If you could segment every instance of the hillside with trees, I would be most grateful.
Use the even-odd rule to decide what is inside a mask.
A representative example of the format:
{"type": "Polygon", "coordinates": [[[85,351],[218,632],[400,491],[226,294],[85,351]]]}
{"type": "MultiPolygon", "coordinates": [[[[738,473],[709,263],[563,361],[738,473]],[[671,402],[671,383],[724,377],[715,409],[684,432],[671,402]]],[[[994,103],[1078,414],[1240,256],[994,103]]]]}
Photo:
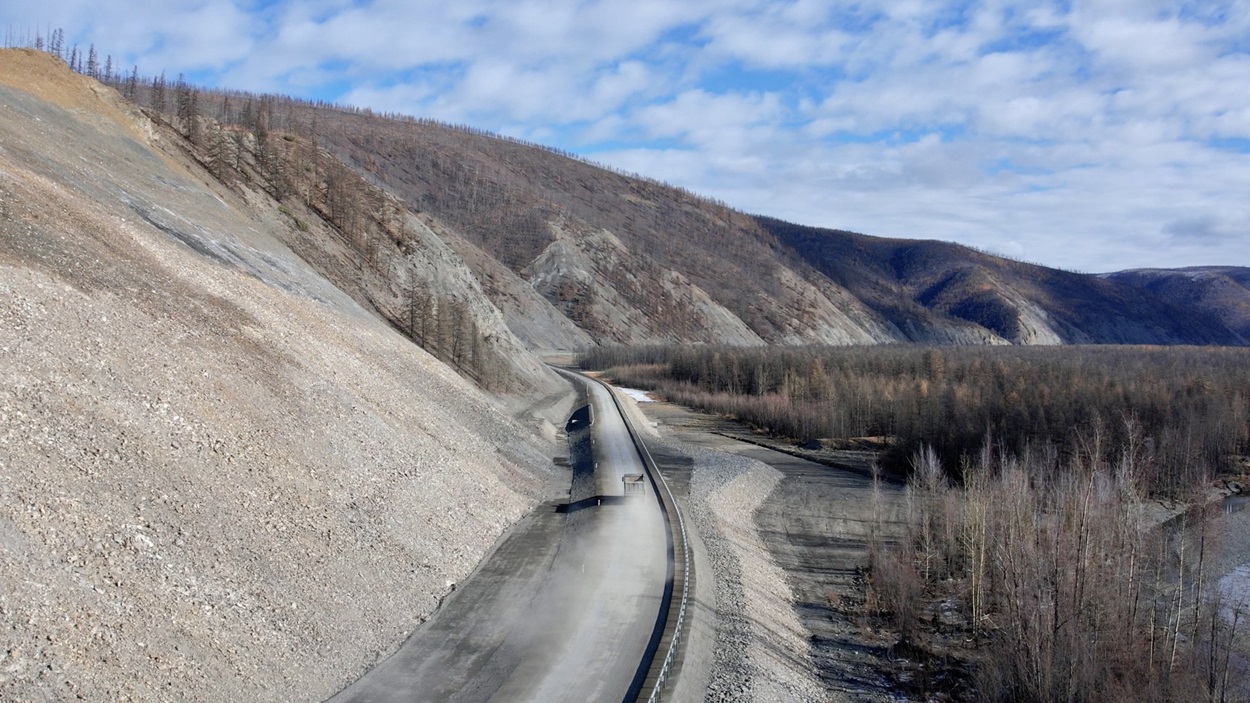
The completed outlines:
{"type": "Polygon", "coordinates": [[[1183,299],[1159,288],[1152,289],[1120,276],[1093,276],[1011,260],[945,242],[888,239],[802,226],[760,217],[763,226],[837,284],[843,286],[907,333],[907,341],[945,343],[943,330],[955,320],[990,332],[997,340],[1018,344],[1246,344],[1245,288],[1241,298],[1212,300],[1196,293],[1183,299]]]}
{"type": "MultiPolygon", "coordinates": [[[[392,323],[417,330],[424,292],[397,271],[386,271],[399,219],[418,218],[466,267],[514,335],[533,350],[574,350],[589,344],[694,342],[731,345],[928,343],[947,344],[1246,344],[1244,299],[1199,292],[1180,297],[1129,278],[1083,274],[1009,260],[950,243],[920,240],[890,240],[754,217],[721,203],[646,177],[616,171],[567,153],[462,126],[276,96],[203,89],[161,75],[154,78],[78,66],[109,83],[156,120],[181,134],[198,161],[224,182],[256,184],[277,200],[305,206],[344,233],[392,290],[374,302],[392,323]]],[[[473,354],[444,339],[435,349],[443,357],[473,354]]]]}
{"type": "Polygon", "coordinates": [[[1188,310],[1195,310],[1208,314],[1245,339],[1250,339],[1250,269],[1242,267],[1211,266],[1170,270],[1166,269],[1140,269],[1107,274],[1106,279],[1144,289],[1161,298],[1172,301],[1188,310]]]}

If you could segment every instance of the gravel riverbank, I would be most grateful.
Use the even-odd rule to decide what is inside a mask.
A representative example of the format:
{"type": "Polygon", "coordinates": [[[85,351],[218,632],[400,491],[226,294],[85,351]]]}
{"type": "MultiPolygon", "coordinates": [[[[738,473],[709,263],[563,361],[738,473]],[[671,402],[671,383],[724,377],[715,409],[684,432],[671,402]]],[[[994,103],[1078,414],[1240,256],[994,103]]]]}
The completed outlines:
{"type": "MultiPolygon", "coordinates": [[[[653,439],[653,448],[680,503],[701,536],[709,565],[695,579],[710,571],[715,581],[715,624],[695,634],[715,642],[708,666],[709,700],[754,700],[887,701],[899,698],[886,673],[885,651],[854,616],[863,595],[858,579],[868,560],[868,529],[878,508],[887,517],[899,508],[902,494],[898,486],[884,485],[875,497],[860,454],[844,455],[845,467],[833,468],[729,436],[750,431],[731,422],[664,402],[628,403],[627,408],[653,439]]],[[[701,649],[688,656],[702,670],[705,661],[701,649]]]]}

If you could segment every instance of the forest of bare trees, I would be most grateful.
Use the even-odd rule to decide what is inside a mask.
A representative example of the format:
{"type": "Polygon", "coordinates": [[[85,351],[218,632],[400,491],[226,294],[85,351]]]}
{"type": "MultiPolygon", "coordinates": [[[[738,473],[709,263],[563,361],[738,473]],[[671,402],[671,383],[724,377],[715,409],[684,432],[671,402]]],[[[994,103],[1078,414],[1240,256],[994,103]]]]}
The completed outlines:
{"type": "Polygon", "coordinates": [[[1213,534],[1209,488],[1217,473],[1243,470],[1250,429],[1250,350],[1227,348],[1069,347],[1057,348],[805,348],[622,347],[589,350],[580,361],[621,383],[657,391],[669,400],[736,418],[779,436],[802,440],[878,436],[891,448],[881,458],[901,464],[910,476],[901,513],[880,505],[871,543],[872,563],[865,581],[864,617],[879,618],[897,633],[893,649],[903,658],[942,660],[944,672],[961,667],[970,673],[955,698],[992,701],[1105,701],[1246,700],[1243,627],[1250,604],[1217,588],[1210,566],[1220,536],[1213,534]]]}
{"type": "Polygon", "coordinates": [[[947,657],[970,665],[970,698],[987,701],[1235,701],[1250,695],[1244,670],[1245,620],[1250,611],[1243,592],[1221,588],[1212,569],[1219,540],[1208,514],[1220,505],[1200,500],[1168,522],[1157,516],[1160,507],[1148,500],[1141,478],[1150,471],[1149,449],[1138,425],[1128,427],[1128,443],[1117,447],[1112,460],[1102,459],[1107,438],[1091,427],[1082,435],[1080,449],[1061,460],[1051,447],[1002,455],[987,447],[965,465],[962,486],[951,485],[935,453],[924,448],[913,457],[915,472],[907,490],[905,512],[894,520],[903,530],[894,540],[874,539],[867,585],[867,611],[892,623],[899,636],[895,648],[912,656],[947,657]]]}
{"type": "Polygon", "coordinates": [[[1101,427],[1105,451],[1112,453],[1127,442],[1127,427],[1139,427],[1148,451],[1147,468],[1140,478],[1145,489],[1161,494],[1188,490],[1197,478],[1226,469],[1233,456],[1246,455],[1250,422],[1250,350],[1238,348],[1144,347],[891,347],[729,348],[703,347],[600,348],[587,351],[582,360],[589,368],[603,369],[623,383],[655,389],[676,402],[731,416],[774,434],[798,440],[869,437],[889,438],[892,449],[882,460],[894,468],[906,469],[909,457],[922,446],[932,447],[953,479],[960,480],[965,458],[976,456],[988,437],[996,448],[1013,453],[1048,443],[1069,454],[1086,428],[1101,427]]]}

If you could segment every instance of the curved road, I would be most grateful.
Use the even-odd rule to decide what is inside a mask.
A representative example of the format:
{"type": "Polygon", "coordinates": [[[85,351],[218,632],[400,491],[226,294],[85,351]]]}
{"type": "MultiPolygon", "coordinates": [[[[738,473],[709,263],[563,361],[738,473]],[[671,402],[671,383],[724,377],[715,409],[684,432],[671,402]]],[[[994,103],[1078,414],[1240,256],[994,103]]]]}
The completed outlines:
{"type": "Polygon", "coordinates": [[[521,521],[477,570],[401,648],[331,700],[336,703],[411,701],[522,701],[617,702],[626,699],[657,622],[666,578],[666,540],[663,518],[651,490],[645,498],[621,498],[623,474],[644,472],[627,430],[606,388],[577,376],[587,391],[593,415],[592,431],[586,432],[586,409],[576,412],[567,427],[575,470],[569,499],[543,504],[521,521]]]}

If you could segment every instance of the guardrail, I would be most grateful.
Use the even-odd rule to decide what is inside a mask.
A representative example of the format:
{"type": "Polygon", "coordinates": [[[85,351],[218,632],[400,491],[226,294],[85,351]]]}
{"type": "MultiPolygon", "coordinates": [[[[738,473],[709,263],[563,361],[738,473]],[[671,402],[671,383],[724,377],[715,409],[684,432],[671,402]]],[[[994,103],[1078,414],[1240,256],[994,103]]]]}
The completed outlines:
{"type": "Polygon", "coordinates": [[[658,494],[661,500],[661,507],[667,516],[675,516],[677,530],[672,529],[673,519],[665,520],[673,541],[673,592],[677,597],[670,600],[668,613],[665,622],[665,629],[672,628],[667,647],[659,664],[653,659],[645,682],[637,700],[652,703],[662,700],[665,685],[673,672],[679,656],[679,646],[684,628],[689,595],[690,571],[689,547],[684,520],[667,483],[616,394],[610,386],[604,384],[620,414],[658,494]]]}

